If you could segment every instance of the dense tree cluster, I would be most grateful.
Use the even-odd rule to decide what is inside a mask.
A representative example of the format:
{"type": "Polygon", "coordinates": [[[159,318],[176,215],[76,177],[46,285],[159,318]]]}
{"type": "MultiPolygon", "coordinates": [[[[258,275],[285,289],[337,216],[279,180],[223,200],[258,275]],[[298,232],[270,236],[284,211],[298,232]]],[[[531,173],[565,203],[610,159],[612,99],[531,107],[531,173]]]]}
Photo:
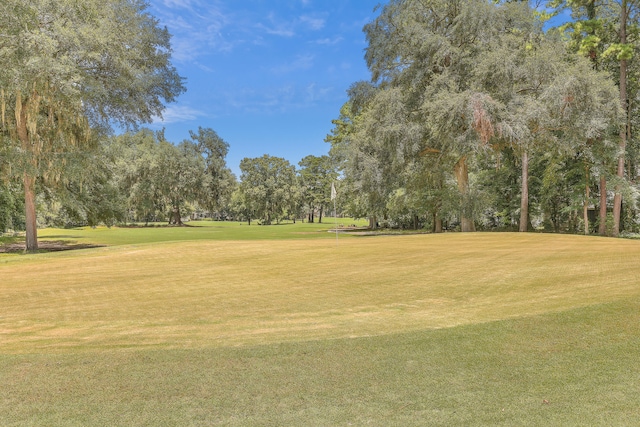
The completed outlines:
{"type": "MultiPolygon", "coordinates": [[[[240,184],[225,162],[229,146],[213,129],[199,128],[197,132],[190,131],[190,138],[178,143],[167,141],[163,131],[155,132],[145,129],[106,138],[92,148],[68,154],[74,159],[64,168],[65,178],[56,184],[38,180],[36,201],[40,225],[65,226],[166,222],[173,225],[182,225],[185,219],[199,218],[251,220],[258,219],[264,224],[307,216],[312,223],[317,212],[321,223],[323,210],[330,205],[331,183],[336,176],[328,156],[308,156],[300,162],[300,171],[283,158],[266,155],[256,158],[244,158],[239,166],[242,172],[240,184]]],[[[18,180],[8,180],[0,189],[0,231],[24,229],[24,207],[20,199],[14,196],[20,192],[18,180]]]]}
{"type": "Polygon", "coordinates": [[[633,1],[552,1],[549,5],[559,10],[569,8],[575,20],[558,29],[544,30],[544,22],[549,16],[532,8],[528,2],[489,2],[482,0],[392,0],[382,8],[379,17],[364,28],[368,42],[366,57],[373,81],[354,83],[327,142],[331,142],[331,154],[343,172],[342,191],[349,193],[349,211],[372,218],[371,225],[381,222],[398,226],[428,226],[437,231],[452,225],[464,231],[492,228],[528,230],[543,227],[550,230],[589,233],[597,228],[601,234],[617,234],[622,229],[636,231],[639,226],[636,207],[637,145],[635,126],[639,116],[634,101],[638,99],[638,46],[637,3],[633,1]]]}
{"type": "Polygon", "coordinates": [[[118,153],[114,165],[114,178],[119,194],[124,198],[125,221],[133,222],[167,221],[171,224],[182,225],[182,219],[199,209],[218,209],[226,205],[236,180],[224,162],[229,145],[211,129],[199,128],[198,133],[191,132],[191,138],[176,144],[166,141],[163,131],[154,133],[148,130],[122,135],[111,140],[109,147],[112,152],[118,153]]]}

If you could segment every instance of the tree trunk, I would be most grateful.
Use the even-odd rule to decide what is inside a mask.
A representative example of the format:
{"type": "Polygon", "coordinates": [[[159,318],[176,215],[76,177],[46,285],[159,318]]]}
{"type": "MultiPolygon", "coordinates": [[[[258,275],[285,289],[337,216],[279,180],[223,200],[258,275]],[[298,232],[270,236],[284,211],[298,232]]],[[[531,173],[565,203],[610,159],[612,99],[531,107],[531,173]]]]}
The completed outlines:
{"type": "MultiPolygon", "coordinates": [[[[35,204],[35,184],[36,178],[32,174],[36,172],[34,171],[24,171],[23,178],[25,202],[26,250],[30,252],[34,252],[38,250],[37,228],[37,220],[35,204]]],[[[16,102],[16,125],[17,134],[22,146],[24,153],[30,155],[30,162],[34,169],[37,165],[35,155],[33,152],[33,147],[30,142],[29,133],[27,127],[27,120],[25,112],[27,106],[22,103],[20,93],[18,93],[18,99],[16,102]]]]}
{"type": "MultiPolygon", "coordinates": [[[[619,84],[620,98],[620,102],[628,118],[627,91],[627,59],[620,59],[620,80],[619,84]]],[[[619,151],[617,169],[617,175],[620,180],[624,179],[625,165],[626,137],[626,126],[620,129],[619,138],[619,151]]],[[[622,202],[622,197],[620,185],[616,184],[615,191],[613,213],[614,221],[613,236],[618,236],[620,231],[620,221],[622,202]]],[[[620,44],[627,44],[627,25],[628,13],[627,0],[622,0],[621,5],[620,30],[620,44]]]]}
{"type": "Polygon", "coordinates": [[[599,220],[598,234],[602,236],[606,236],[607,232],[606,224],[607,220],[607,189],[606,178],[604,174],[600,174],[600,180],[599,189],[600,193],[599,220]]]}
{"type": "Polygon", "coordinates": [[[474,220],[470,218],[466,217],[462,218],[461,227],[461,231],[464,232],[476,232],[475,227],[474,220]]]}
{"type": "Polygon", "coordinates": [[[373,229],[377,229],[377,217],[375,216],[370,216],[369,219],[369,228],[373,230],[373,229]]]}
{"type": "Polygon", "coordinates": [[[526,232],[528,229],[528,224],[529,220],[528,215],[528,195],[529,191],[528,184],[528,174],[529,164],[528,153],[526,149],[522,152],[522,172],[521,195],[521,202],[520,215],[519,232],[526,232]]]}
{"type": "MultiPolygon", "coordinates": [[[[437,200],[434,206],[433,217],[433,232],[436,233],[442,233],[443,231],[443,227],[442,220],[439,214],[441,207],[441,201],[437,200]]],[[[442,187],[442,183],[441,182],[440,188],[442,187]]]]}
{"type": "Polygon", "coordinates": [[[318,223],[322,223],[323,211],[323,206],[321,206],[319,212],[319,219],[318,223]]]}
{"type": "Polygon", "coordinates": [[[24,175],[25,208],[26,228],[26,250],[30,252],[34,252],[38,250],[37,229],[37,220],[35,204],[35,178],[25,172],[24,175]]]}
{"type": "Polygon", "coordinates": [[[182,224],[180,210],[179,206],[174,206],[172,209],[172,215],[169,223],[172,224],[181,226],[182,224]]]}
{"type": "Polygon", "coordinates": [[[584,234],[587,235],[589,234],[589,228],[588,207],[590,195],[589,176],[589,169],[587,166],[585,172],[586,176],[585,193],[585,198],[583,206],[583,214],[584,230],[584,234]]]}
{"type": "Polygon", "coordinates": [[[439,216],[437,212],[434,212],[433,216],[434,226],[433,231],[434,229],[434,233],[442,233],[443,231],[442,220],[439,216]]]}
{"type": "Polygon", "coordinates": [[[475,232],[475,227],[474,220],[469,214],[468,210],[470,201],[469,198],[469,191],[468,170],[466,162],[466,156],[463,156],[454,166],[454,173],[456,177],[458,188],[462,196],[461,223],[461,232],[475,232]]]}

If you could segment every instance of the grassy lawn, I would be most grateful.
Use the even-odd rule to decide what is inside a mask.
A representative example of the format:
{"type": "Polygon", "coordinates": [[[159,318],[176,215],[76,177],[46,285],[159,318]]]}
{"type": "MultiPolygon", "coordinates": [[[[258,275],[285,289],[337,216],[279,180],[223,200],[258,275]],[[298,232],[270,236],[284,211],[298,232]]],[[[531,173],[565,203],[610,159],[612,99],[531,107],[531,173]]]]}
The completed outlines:
{"type": "Polygon", "coordinates": [[[310,223],[297,221],[295,224],[289,221],[269,226],[261,226],[254,220],[250,226],[245,222],[205,221],[190,221],[186,227],[167,227],[165,223],[157,224],[153,226],[132,228],[126,227],[121,228],[117,227],[110,228],[100,227],[94,229],[87,227],[72,229],[45,229],[39,231],[39,235],[42,240],[60,240],[79,243],[106,245],[140,244],[173,241],[202,240],[255,240],[324,238],[331,237],[328,232],[336,227],[353,225],[364,226],[369,223],[364,220],[324,218],[322,223],[310,223]]]}
{"type": "Polygon", "coordinates": [[[44,230],[40,236],[88,241],[108,247],[34,255],[0,255],[0,425],[229,425],[416,425],[636,425],[640,423],[640,286],[638,279],[640,242],[579,236],[494,233],[360,237],[331,235],[325,231],[333,225],[303,224],[262,227],[201,223],[199,228],[44,230]]]}

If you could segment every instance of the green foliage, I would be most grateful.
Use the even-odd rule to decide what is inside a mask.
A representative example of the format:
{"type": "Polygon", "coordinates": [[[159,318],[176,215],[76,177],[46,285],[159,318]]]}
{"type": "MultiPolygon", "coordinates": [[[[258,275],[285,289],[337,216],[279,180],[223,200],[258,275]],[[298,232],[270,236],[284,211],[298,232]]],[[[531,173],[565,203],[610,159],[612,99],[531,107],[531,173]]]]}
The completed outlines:
{"type": "Polygon", "coordinates": [[[160,115],[163,109],[163,101],[170,102],[184,90],[181,79],[169,62],[171,47],[167,30],[158,26],[158,21],[147,12],[145,3],[137,0],[88,0],[80,3],[67,0],[37,0],[26,3],[16,0],[6,0],[2,5],[0,14],[5,21],[2,26],[9,31],[2,40],[2,60],[10,65],[0,71],[0,83],[5,92],[7,108],[22,98],[23,103],[33,96],[45,97],[43,101],[55,110],[60,109],[76,113],[66,119],[74,121],[79,117],[85,117],[93,123],[107,126],[114,121],[132,125],[140,121],[148,121],[155,115],[160,115]]]}
{"type": "Polygon", "coordinates": [[[197,200],[206,190],[209,176],[205,174],[205,162],[197,148],[191,141],[185,140],[176,146],[163,139],[159,139],[157,155],[157,172],[155,184],[158,191],[162,196],[165,206],[171,207],[170,219],[170,223],[181,224],[182,210],[186,202],[197,200]]]}
{"type": "Polygon", "coordinates": [[[292,214],[296,213],[300,198],[300,192],[295,173],[295,167],[283,158],[265,155],[257,158],[243,158],[240,164],[241,173],[238,198],[242,200],[241,204],[243,211],[249,215],[247,219],[258,218],[268,225],[274,220],[278,222],[292,214]]]}
{"type": "MultiPolygon", "coordinates": [[[[349,197],[348,211],[355,215],[381,217],[423,215],[425,211],[463,223],[463,229],[472,230],[474,220],[486,226],[509,227],[518,214],[524,230],[530,221],[528,210],[539,222],[551,210],[566,211],[591,202],[584,197],[585,182],[565,174],[544,156],[549,152],[558,153],[569,165],[586,164],[587,170],[602,175],[608,174],[607,167],[616,157],[614,140],[623,115],[610,73],[594,70],[593,61],[569,52],[566,41],[557,31],[543,32],[544,16],[532,9],[527,2],[437,1],[407,1],[390,1],[381,8],[380,16],[364,28],[368,43],[366,58],[375,84],[355,83],[327,141],[332,144],[331,154],[343,174],[342,184],[349,197]],[[503,154],[508,159],[494,171],[485,171],[486,164],[478,159],[486,155],[499,161],[503,154]],[[563,195],[553,191],[551,181],[564,191],[563,195]]],[[[582,48],[601,48],[603,23],[594,18],[575,22],[571,29],[585,41],[582,48]]],[[[573,214],[563,216],[562,226],[575,229],[573,214]]],[[[590,1],[579,5],[592,14],[590,1]]],[[[555,7],[568,6],[558,1],[555,7]]]]}
{"type": "Polygon", "coordinates": [[[635,47],[633,44],[612,44],[601,54],[605,59],[611,57],[612,57],[619,61],[632,59],[634,55],[635,47]]]}
{"type": "Polygon", "coordinates": [[[200,200],[200,205],[204,207],[212,213],[217,211],[219,213],[227,208],[230,202],[231,195],[236,187],[236,180],[230,169],[227,167],[225,159],[228,153],[229,144],[222,139],[213,129],[199,127],[197,133],[190,131],[190,136],[196,145],[198,150],[204,158],[205,162],[205,172],[207,176],[203,196],[200,200]]]}
{"type": "Polygon", "coordinates": [[[165,140],[163,132],[154,133],[148,130],[125,134],[113,139],[110,150],[117,152],[115,165],[119,191],[128,201],[130,220],[146,222],[167,219],[172,223],[179,224],[187,212],[197,205],[202,209],[218,209],[229,201],[230,193],[235,183],[235,179],[225,164],[224,158],[228,145],[218,137],[213,130],[200,128],[198,134],[191,132],[191,140],[183,140],[180,144],[175,145],[165,140]]]}
{"type": "Polygon", "coordinates": [[[156,152],[158,144],[155,134],[148,130],[143,130],[136,133],[127,133],[110,140],[110,150],[119,154],[115,158],[116,177],[120,193],[127,197],[129,220],[146,222],[166,218],[166,210],[160,192],[157,187],[157,181],[163,178],[159,166],[156,152]]]}
{"type": "Polygon", "coordinates": [[[9,230],[24,230],[24,209],[23,200],[18,197],[20,190],[19,186],[14,181],[3,185],[0,180],[0,234],[9,230]]]}
{"type": "Polygon", "coordinates": [[[314,214],[317,210],[320,213],[319,222],[322,222],[322,213],[327,210],[331,210],[332,206],[331,195],[331,185],[335,183],[338,175],[329,156],[316,156],[310,155],[303,158],[299,163],[300,168],[298,172],[300,180],[301,199],[305,204],[308,211],[311,222],[314,222],[314,214]]]}

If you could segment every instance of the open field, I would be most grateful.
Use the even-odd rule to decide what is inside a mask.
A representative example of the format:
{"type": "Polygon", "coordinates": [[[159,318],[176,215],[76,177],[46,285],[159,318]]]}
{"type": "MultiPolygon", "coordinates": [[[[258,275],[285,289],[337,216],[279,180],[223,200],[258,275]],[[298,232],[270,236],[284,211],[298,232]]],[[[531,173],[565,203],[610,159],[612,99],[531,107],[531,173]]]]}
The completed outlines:
{"type": "Polygon", "coordinates": [[[40,231],[40,235],[45,239],[66,239],[79,243],[84,243],[114,245],[152,243],[175,241],[202,240],[244,240],[295,239],[324,238],[329,237],[326,230],[346,228],[351,225],[365,226],[369,223],[365,220],[325,218],[323,223],[295,222],[297,223],[285,222],[268,226],[260,226],[254,220],[250,226],[245,222],[203,221],[194,221],[188,222],[186,227],[167,227],[165,222],[146,227],[141,226],[137,228],[108,228],[102,227],[95,229],[86,228],[70,229],[48,229],[40,231]]]}
{"type": "Polygon", "coordinates": [[[227,239],[237,232],[226,230],[226,239],[208,228],[148,229],[167,234],[164,239],[145,234],[147,229],[46,231],[40,234],[85,241],[109,247],[35,255],[0,255],[0,425],[506,425],[637,425],[640,418],[640,242],[583,236],[493,233],[360,237],[336,237],[308,226],[255,227],[254,237],[227,239]]]}
{"type": "MultiPolygon", "coordinates": [[[[94,229],[87,227],[64,229],[43,229],[38,232],[40,243],[55,242],[62,242],[73,245],[101,245],[116,246],[128,244],[138,244],[183,241],[222,240],[245,240],[294,239],[329,238],[327,231],[337,228],[342,231],[346,230],[352,225],[359,227],[366,226],[368,221],[349,218],[336,219],[325,217],[323,223],[296,222],[295,224],[289,221],[269,226],[260,226],[254,221],[250,226],[245,222],[199,221],[191,221],[184,227],[167,226],[167,223],[155,223],[144,226],[112,227],[114,228],[100,227],[94,229]]],[[[18,239],[12,236],[0,237],[0,244],[21,242],[24,249],[24,238],[18,239]]]]}

